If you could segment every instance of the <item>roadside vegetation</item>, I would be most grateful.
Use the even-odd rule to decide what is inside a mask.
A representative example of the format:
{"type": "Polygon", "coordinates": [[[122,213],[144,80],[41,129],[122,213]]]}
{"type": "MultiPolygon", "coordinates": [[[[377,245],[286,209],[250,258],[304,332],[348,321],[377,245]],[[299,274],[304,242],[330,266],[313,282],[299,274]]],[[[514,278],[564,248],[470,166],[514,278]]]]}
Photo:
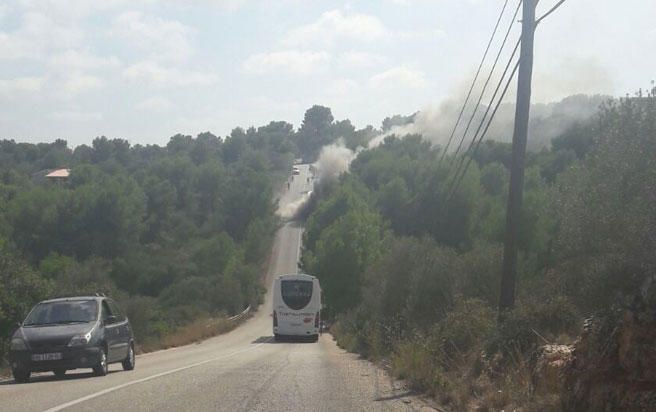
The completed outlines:
{"type": "Polygon", "coordinates": [[[361,152],[338,181],[322,185],[311,205],[304,235],[303,269],[320,277],[327,304],[326,314],[337,320],[331,330],[341,346],[387,364],[396,376],[407,379],[414,388],[431,393],[451,409],[497,410],[531,404],[531,410],[559,409],[558,394],[536,395],[531,388],[531,363],[537,347],[546,343],[570,343],[579,334],[585,317],[609,313],[631,301],[647,279],[656,273],[656,97],[644,97],[608,101],[593,118],[575,123],[551,141],[551,146],[527,155],[516,308],[497,324],[497,310],[511,144],[485,141],[474,157],[474,161],[453,197],[448,194],[454,159],[448,156],[440,163],[441,150],[418,136],[388,136],[380,146],[361,152]]]}

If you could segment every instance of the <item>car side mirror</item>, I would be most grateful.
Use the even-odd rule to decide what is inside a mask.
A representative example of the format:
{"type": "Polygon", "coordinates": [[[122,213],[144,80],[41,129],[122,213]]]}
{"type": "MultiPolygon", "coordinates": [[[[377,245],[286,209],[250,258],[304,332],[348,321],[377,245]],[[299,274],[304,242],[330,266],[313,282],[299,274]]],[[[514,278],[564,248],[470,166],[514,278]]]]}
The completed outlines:
{"type": "Polygon", "coordinates": [[[117,317],[113,315],[109,315],[105,320],[105,324],[112,324],[117,322],[117,317]]]}

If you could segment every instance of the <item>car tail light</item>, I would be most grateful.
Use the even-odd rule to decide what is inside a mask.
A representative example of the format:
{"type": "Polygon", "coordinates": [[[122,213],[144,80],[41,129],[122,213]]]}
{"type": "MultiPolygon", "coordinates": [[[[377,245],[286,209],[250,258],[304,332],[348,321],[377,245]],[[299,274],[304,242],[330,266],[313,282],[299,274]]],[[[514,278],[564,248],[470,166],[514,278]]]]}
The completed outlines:
{"type": "Polygon", "coordinates": [[[317,312],[315,318],[314,327],[317,328],[319,327],[320,317],[320,312],[317,312]]]}
{"type": "Polygon", "coordinates": [[[273,326],[276,327],[278,326],[277,314],[275,310],[273,313],[273,326]]]}

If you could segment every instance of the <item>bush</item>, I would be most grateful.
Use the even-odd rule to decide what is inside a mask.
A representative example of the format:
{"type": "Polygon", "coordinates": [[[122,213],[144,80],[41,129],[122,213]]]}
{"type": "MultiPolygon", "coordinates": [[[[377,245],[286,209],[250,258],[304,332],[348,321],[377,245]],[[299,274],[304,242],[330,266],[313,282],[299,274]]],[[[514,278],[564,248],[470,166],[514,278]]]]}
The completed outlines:
{"type": "Polygon", "coordinates": [[[576,334],[580,325],[580,316],[570,301],[565,296],[557,296],[546,301],[540,302],[519,302],[515,309],[506,313],[490,342],[489,352],[496,352],[509,353],[515,351],[527,353],[535,349],[537,345],[552,342],[561,334],[576,334]]]}
{"type": "Polygon", "coordinates": [[[448,313],[444,319],[437,324],[435,329],[442,340],[450,344],[446,347],[451,346],[458,352],[463,353],[480,347],[485,340],[492,334],[496,327],[496,311],[484,302],[478,299],[470,299],[460,298],[453,310],[448,313]]]}

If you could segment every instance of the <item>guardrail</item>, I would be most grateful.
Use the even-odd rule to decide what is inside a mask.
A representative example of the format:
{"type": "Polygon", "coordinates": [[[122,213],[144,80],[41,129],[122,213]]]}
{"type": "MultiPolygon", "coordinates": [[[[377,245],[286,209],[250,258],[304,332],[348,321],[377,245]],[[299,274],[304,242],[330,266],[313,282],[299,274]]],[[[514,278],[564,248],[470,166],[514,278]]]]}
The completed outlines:
{"type": "Polygon", "coordinates": [[[238,314],[228,318],[229,321],[238,321],[242,319],[248,315],[251,309],[251,308],[250,304],[245,310],[238,314]]]}

